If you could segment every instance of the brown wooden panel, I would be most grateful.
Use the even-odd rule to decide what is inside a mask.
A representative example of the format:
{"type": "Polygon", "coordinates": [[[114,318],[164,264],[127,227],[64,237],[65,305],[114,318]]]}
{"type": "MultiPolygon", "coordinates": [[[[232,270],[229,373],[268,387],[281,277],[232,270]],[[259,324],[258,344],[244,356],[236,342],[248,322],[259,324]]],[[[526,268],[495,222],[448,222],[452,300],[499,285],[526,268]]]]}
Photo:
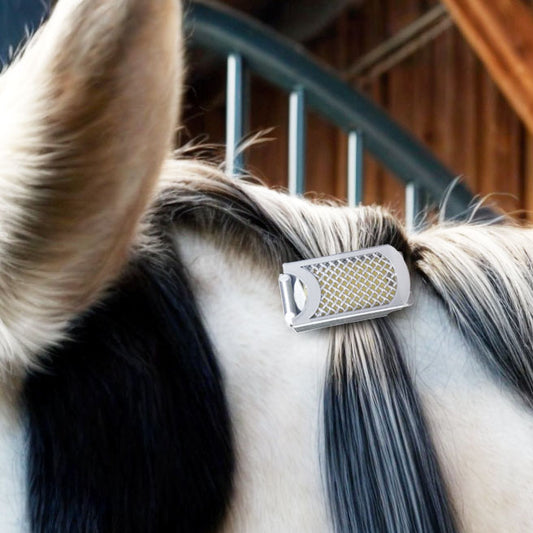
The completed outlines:
{"type": "Polygon", "coordinates": [[[472,191],[478,191],[481,178],[480,163],[480,154],[483,141],[482,112],[482,101],[480,97],[481,81],[483,74],[483,67],[462,36],[458,34],[458,30],[454,30],[456,35],[458,52],[454,76],[458,81],[459,92],[458,99],[462,102],[459,116],[463,117],[462,135],[458,153],[462,154],[461,159],[454,167],[462,176],[465,182],[472,191]]]}
{"type": "Polygon", "coordinates": [[[447,31],[436,39],[433,45],[433,69],[434,105],[432,118],[434,135],[433,134],[432,148],[445,164],[450,165],[452,154],[453,136],[451,131],[452,115],[454,111],[455,96],[452,92],[451,81],[452,69],[453,65],[450,59],[453,52],[453,36],[447,31]]]}
{"type": "Polygon", "coordinates": [[[389,36],[396,33],[415,20],[416,20],[421,12],[421,8],[419,0],[388,0],[385,11],[387,23],[387,32],[389,36]]]}
{"type": "MultiPolygon", "coordinates": [[[[362,11],[362,29],[363,39],[362,46],[359,52],[362,55],[380,44],[387,36],[387,21],[384,15],[386,10],[386,0],[368,0],[362,11]]],[[[385,188],[385,172],[381,164],[372,157],[367,154],[365,157],[365,178],[363,199],[365,204],[383,203],[383,192],[385,188]]],[[[361,87],[364,91],[376,104],[384,106],[386,94],[386,80],[383,78],[377,78],[372,80],[365,86],[361,87]]]]}
{"type": "Polygon", "coordinates": [[[250,170],[256,174],[267,183],[272,186],[287,187],[288,173],[288,96],[285,92],[275,88],[266,82],[254,77],[251,82],[250,131],[254,133],[266,132],[266,137],[272,140],[258,144],[251,148],[248,153],[247,162],[250,170]]]}
{"type": "Polygon", "coordinates": [[[412,123],[411,132],[415,134],[420,141],[427,145],[431,145],[434,139],[433,122],[434,92],[434,79],[432,65],[432,52],[430,46],[418,52],[416,56],[416,63],[413,74],[414,80],[413,94],[412,119],[412,123]]]}
{"type": "MultiPolygon", "coordinates": [[[[385,178],[385,171],[382,165],[375,159],[366,153],[364,162],[365,170],[365,176],[363,200],[363,204],[381,204],[384,202],[385,178]]],[[[377,79],[372,82],[366,92],[376,103],[380,103],[384,101],[384,85],[381,79],[377,79]]]]}
{"type": "MultiPolygon", "coordinates": [[[[414,131],[415,108],[416,102],[414,97],[417,80],[418,65],[415,57],[409,57],[390,70],[386,77],[387,83],[387,109],[394,119],[410,131],[414,131]]],[[[404,0],[400,2],[393,0],[389,0],[386,9],[388,34],[393,35],[410,23],[417,19],[420,13],[419,0],[404,0]]],[[[400,214],[404,212],[405,186],[398,179],[386,172],[383,182],[382,202],[400,214]]]]}
{"type": "MultiPolygon", "coordinates": [[[[343,162],[339,158],[339,134],[338,129],[316,114],[311,111],[308,115],[307,139],[309,148],[307,152],[306,162],[307,166],[306,183],[307,191],[321,195],[334,197],[339,192],[339,184],[342,180],[342,170],[343,162]]],[[[317,40],[308,46],[316,57],[335,68],[339,68],[343,61],[343,55],[339,50],[339,41],[342,37],[342,33],[339,33],[339,23],[335,24],[317,40]]]]}
{"type": "Polygon", "coordinates": [[[469,111],[470,100],[469,95],[475,90],[463,76],[464,66],[464,57],[459,34],[455,28],[450,28],[445,34],[449,56],[447,63],[445,86],[448,118],[447,123],[448,129],[443,133],[449,140],[447,148],[446,161],[449,167],[453,169],[458,175],[463,173],[466,166],[466,123],[470,120],[469,111]]]}
{"type": "Polygon", "coordinates": [[[307,191],[328,196],[335,196],[339,161],[337,148],[338,146],[338,138],[336,129],[314,113],[308,113],[308,146],[306,162],[307,166],[306,187],[307,191]]]}
{"type": "Polygon", "coordinates": [[[478,182],[478,191],[480,195],[497,194],[495,200],[500,207],[507,211],[513,211],[520,208],[521,204],[518,198],[521,192],[520,143],[520,123],[489,76],[486,73],[483,77],[483,94],[484,102],[482,120],[484,141],[481,146],[482,154],[481,176],[478,182]]]}
{"type": "Polygon", "coordinates": [[[493,78],[531,131],[533,131],[533,15],[530,8],[519,0],[443,0],[465,36],[481,58],[493,78]]]}
{"type": "MultiPolygon", "coordinates": [[[[345,70],[349,63],[350,59],[349,48],[345,43],[352,43],[353,49],[361,46],[361,33],[358,27],[353,29],[359,30],[355,34],[350,31],[352,26],[352,19],[347,11],[338,20],[336,26],[336,41],[335,45],[336,61],[336,68],[340,71],[345,70]]],[[[343,131],[336,130],[336,172],[335,187],[333,193],[336,198],[347,201],[347,136],[343,131]]]]}
{"type": "Polygon", "coordinates": [[[524,153],[524,177],[525,179],[523,185],[523,208],[525,211],[525,218],[531,222],[533,219],[533,134],[526,130],[524,137],[523,149],[524,153]]]}

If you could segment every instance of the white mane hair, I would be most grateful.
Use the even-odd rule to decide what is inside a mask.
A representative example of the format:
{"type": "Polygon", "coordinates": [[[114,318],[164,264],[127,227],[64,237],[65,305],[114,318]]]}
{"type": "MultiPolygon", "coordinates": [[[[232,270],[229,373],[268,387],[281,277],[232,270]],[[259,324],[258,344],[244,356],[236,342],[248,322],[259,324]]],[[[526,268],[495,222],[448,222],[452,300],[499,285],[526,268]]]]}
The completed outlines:
{"type": "Polygon", "coordinates": [[[474,349],[488,369],[521,396],[526,405],[533,405],[533,314],[531,306],[533,295],[533,230],[508,220],[506,224],[493,225],[483,224],[440,224],[410,238],[410,244],[415,260],[417,271],[424,277],[441,299],[464,336],[474,349]]]}
{"type": "MultiPolygon", "coordinates": [[[[231,255],[244,256],[275,280],[283,262],[333,254],[389,243],[403,253],[414,277],[443,302],[450,318],[482,365],[512,396],[519,395],[527,406],[532,404],[533,313],[529,305],[533,295],[530,254],[532,231],[510,223],[494,226],[446,222],[408,236],[402,224],[384,208],[373,206],[346,208],[330,202],[315,203],[285,195],[246,180],[229,180],[220,170],[202,162],[180,158],[167,162],[158,199],[150,217],[154,228],[192,229],[231,255]]],[[[448,495],[458,490],[448,486],[449,472],[444,474],[426,422],[426,410],[420,403],[417,379],[397,330],[398,318],[393,316],[331,329],[327,378],[323,398],[323,451],[330,512],[337,531],[455,531],[470,521],[469,513],[448,495]]]]}

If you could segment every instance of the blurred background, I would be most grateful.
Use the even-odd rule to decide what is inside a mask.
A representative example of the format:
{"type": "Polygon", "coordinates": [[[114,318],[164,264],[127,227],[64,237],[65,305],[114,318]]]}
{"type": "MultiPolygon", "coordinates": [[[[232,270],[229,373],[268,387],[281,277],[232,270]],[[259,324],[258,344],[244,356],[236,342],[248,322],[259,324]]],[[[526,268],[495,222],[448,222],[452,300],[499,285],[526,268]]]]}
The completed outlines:
{"type": "MultiPolygon", "coordinates": [[[[533,161],[530,156],[532,138],[441,3],[434,0],[224,0],[226,4],[247,13],[301,44],[314,56],[331,66],[351,85],[361,90],[425,145],[477,194],[500,193],[495,200],[506,211],[533,210],[533,196],[528,184],[533,184],[533,161]]],[[[269,136],[276,140],[254,147],[248,155],[249,165],[269,184],[286,185],[288,105],[287,95],[252,76],[250,124],[251,132],[273,127],[269,136]]],[[[199,54],[191,56],[191,71],[185,123],[191,137],[206,133],[211,141],[223,143],[225,107],[224,65],[199,54]]],[[[342,198],[346,196],[346,134],[327,124],[316,114],[308,113],[308,145],[313,147],[307,153],[307,189],[342,198]]],[[[404,213],[404,187],[370,156],[365,154],[364,203],[388,204],[404,213]]]]}
{"type": "MultiPolygon", "coordinates": [[[[457,26],[448,11],[450,2],[430,0],[222,0],[220,2],[259,21],[295,42],[332,69],[351,86],[360,90],[430,150],[477,195],[497,194],[496,203],[506,211],[533,210],[533,179],[532,136],[487,69],[465,37],[464,28],[457,26]]],[[[287,93],[252,75],[249,80],[250,104],[247,132],[269,131],[271,141],[259,144],[247,151],[247,166],[268,184],[286,186],[288,158],[288,101],[287,93]]],[[[223,144],[225,140],[226,88],[226,60],[208,51],[191,48],[189,52],[189,69],[182,141],[197,139],[223,144]]],[[[346,198],[347,135],[309,109],[307,118],[306,190],[342,199],[346,198]]],[[[402,215],[405,208],[405,187],[369,154],[365,154],[363,202],[387,204],[402,215]]],[[[46,13],[48,6],[44,0],[4,0],[0,12],[0,36],[3,43],[2,58],[6,59],[6,43],[16,42],[21,29],[13,24],[13,13],[24,11],[29,19],[36,20],[36,13],[46,13]]],[[[515,0],[531,11],[533,0],[515,0]]],[[[473,5],[491,5],[487,0],[467,0],[473,5]]]]}

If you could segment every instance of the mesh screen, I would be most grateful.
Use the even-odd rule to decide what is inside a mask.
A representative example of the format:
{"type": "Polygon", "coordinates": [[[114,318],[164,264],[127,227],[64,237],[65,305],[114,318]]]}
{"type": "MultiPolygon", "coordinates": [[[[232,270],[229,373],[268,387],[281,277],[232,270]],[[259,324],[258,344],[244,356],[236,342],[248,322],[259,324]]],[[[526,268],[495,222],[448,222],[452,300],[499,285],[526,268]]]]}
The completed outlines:
{"type": "Polygon", "coordinates": [[[393,267],[387,258],[377,251],[359,257],[342,259],[307,266],[303,267],[312,273],[319,283],[321,291],[321,299],[317,310],[312,318],[328,316],[344,312],[360,310],[381,306],[391,303],[397,291],[397,277],[393,267]]]}

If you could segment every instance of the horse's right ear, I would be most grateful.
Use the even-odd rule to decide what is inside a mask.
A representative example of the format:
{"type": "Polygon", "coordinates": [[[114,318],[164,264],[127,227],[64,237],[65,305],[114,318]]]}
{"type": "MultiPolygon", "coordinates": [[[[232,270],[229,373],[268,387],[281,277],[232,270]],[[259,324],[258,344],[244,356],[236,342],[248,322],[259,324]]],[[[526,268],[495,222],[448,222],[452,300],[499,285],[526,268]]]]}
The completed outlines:
{"type": "Polygon", "coordinates": [[[151,195],[152,188],[170,148],[176,123],[182,71],[181,52],[181,16],[177,0],[60,0],[49,20],[23,53],[0,78],[0,366],[32,363],[35,353],[59,339],[69,320],[92,303],[106,285],[119,271],[125,259],[138,222],[151,195]]]}

